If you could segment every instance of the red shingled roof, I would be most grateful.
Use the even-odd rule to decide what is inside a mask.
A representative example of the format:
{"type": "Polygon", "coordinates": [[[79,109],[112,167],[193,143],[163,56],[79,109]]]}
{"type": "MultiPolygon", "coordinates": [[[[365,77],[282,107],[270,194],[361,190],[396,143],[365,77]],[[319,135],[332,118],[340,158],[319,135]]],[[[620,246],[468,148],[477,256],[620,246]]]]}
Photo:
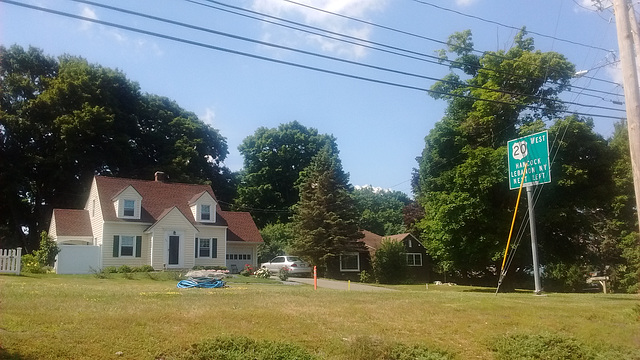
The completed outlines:
{"type": "Polygon", "coordinates": [[[227,240],[230,241],[264,242],[256,225],[249,212],[231,212],[221,211],[222,214],[227,221],[228,225],[228,229],[227,240]]]}
{"type": "Polygon", "coordinates": [[[364,242],[366,246],[370,251],[374,251],[379,248],[380,245],[382,241],[382,236],[376,234],[366,230],[362,230],[361,232],[364,236],[360,241],[364,242]]]}
{"type": "MultiPolygon", "coordinates": [[[[215,201],[215,195],[209,185],[205,185],[165,182],[101,176],[95,176],[100,199],[103,217],[105,221],[119,221],[128,222],[135,221],[155,223],[166,210],[175,206],[193,224],[197,223],[190,208],[190,203],[193,199],[197,199],[202,193],[208,192],[215,201]],[[113,205],[112,198],[129,186],[131,186],[142,196],[141,215],[141,220],[119,219],[113,205]]],[[[224,216],[217,216],[216,222],[211,225],[227,226],[224,216]]]]}
{"type": "Polygon", "coordinates": [[[93,237],[89,213],[87,210],[64,209],[53,209],[53,215],[55,219],[56,232],[57,236],[82,236],[93,237]]]}

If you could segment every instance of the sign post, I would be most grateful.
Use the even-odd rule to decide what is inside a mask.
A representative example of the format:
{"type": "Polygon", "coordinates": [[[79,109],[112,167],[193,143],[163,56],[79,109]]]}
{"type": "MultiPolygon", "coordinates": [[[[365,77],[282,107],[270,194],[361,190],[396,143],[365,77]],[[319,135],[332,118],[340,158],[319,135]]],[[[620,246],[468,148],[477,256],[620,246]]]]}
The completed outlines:
{"type": "Polygon", "coordinates": [[[509,141],[508,146],[509,185],[510,189],[518,189],[521,185],[526,187],[527,193],[531,238],[535,290],[535,294],[539,295],[542,291],[540,278],[538,257],[533,192],[533,186],[540,184],[549,183],[551,180],[548,145],[548,132],[544,131],[534,134],[509,141]]]}

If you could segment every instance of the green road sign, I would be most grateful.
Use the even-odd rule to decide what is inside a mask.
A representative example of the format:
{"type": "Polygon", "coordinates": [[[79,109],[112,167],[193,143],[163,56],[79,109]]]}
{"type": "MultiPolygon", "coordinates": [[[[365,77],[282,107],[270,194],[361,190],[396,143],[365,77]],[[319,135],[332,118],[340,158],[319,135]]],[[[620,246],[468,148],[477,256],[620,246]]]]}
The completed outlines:
{"type": "Polygon", "coordinates": [[[551,181],[548,146],[548,132],[545,131],[508,141],[509,189],[519,189],[526,163],[526,173],[523,186],[527,186],[548,183],[551,181]]]}

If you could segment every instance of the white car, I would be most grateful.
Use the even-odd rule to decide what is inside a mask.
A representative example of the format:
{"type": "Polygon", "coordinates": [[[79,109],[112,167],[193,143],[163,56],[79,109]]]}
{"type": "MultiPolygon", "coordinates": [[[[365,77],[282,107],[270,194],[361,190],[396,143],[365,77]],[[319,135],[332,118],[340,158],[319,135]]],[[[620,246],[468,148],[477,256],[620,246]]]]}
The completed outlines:
{"type": "Polygon", "coordinates": [[[270,261],[261,264],[261,267],[268,269],[272,273],[277,274],[282,268],[286,268],[289,272],[290,275],[310,275],[312,271],[311,267],[305,262],[296,256],[277,256],[270,261]]]}

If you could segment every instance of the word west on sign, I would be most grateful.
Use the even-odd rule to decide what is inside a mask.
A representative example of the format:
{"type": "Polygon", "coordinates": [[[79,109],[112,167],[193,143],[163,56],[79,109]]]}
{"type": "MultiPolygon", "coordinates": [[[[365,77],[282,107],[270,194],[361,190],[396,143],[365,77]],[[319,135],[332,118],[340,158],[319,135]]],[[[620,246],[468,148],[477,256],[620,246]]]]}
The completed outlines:
{"type": "Polygon", "coordinates": [[[509,189],[515,189],[519,188],[526,168],[526,172],[523,186],[528,186],[547,183],[551,182],[548,145],[548,132],[544,131],[532,135],[508,141],[509,189]]]}

